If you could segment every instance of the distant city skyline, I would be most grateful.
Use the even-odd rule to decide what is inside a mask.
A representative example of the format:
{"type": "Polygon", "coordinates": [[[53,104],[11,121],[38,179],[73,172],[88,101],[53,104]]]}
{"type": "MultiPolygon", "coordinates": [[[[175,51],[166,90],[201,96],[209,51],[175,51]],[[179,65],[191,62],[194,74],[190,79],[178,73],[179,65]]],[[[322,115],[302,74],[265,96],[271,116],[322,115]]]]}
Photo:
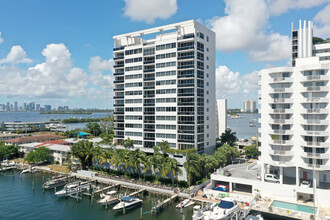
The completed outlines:
{"type": "Polygon", "coordinates": [[[278,0],[253,0],[249,1],[239,0],[211,0],[201,8],[200,1],[154,0],[144,0],[135,5],[135,0],[110,1],[100,0],[95,2],[83,1],[78,2],[64,1],[55,1],[45,4],[43,0],[27,1],[0,1],[0,103],[13,102],[25,102],[48,103],[53,106],[68,106],[79,108],[113,108],[113,36],[168,24],[194,19],[216,32],[216,73],[217,99],[228,99],[228,108],[241,108],[243,100],[250,99],[258,100],[258,73],[261,69],[276,66],[284,66],[291,63],[291,50],[290,46],[291,30],[291,22],[297,23],[301,19],[314,20],[314,35],[323,38],[330,36],[330,10],[329,1],[325,0],[305,2],[300,0],[288,5],[278,0]],[[57,15],[61,10],[61,17],[57,15]]]}

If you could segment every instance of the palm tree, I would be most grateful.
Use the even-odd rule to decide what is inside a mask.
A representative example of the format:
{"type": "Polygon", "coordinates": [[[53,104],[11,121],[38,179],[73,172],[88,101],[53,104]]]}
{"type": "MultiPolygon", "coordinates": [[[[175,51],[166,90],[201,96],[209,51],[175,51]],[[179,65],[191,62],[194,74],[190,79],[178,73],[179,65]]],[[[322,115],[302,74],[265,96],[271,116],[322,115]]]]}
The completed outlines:
{"type": "Polygon", "coordinates": [[[107,163],[109,167],[109,170],[111,165],[112,165],[112,161],[111,161],[113,157],[114,153],[113,149],[111,148],[107,148],[102,151],[102,156],[101,154],[100,160],[99,162],[101,166],[105,163],[107,163]]]}
{"type": "Polygon", "coordinates": [[[82,169],[86,169],[86,166],[90,166],[92,164],[92,160],[94,156],[94,153],[95,149],[93,145],[93,142],[90,142],[86,140],[82,140],[84,141],[80,141],[72,146],[71,149],[71,155],[79,159],[81,164],[82,169]]]}
{"type": "Polygon", "coordinates": [[[238,140],[236,136],[236,132],[231,132],[233,131],[229,128],[227,128],[224,133],[221,134],[220,139],[221,143],[223,144],[227,144],[231,146],[234,146],[235,142],[238,140]]]}
{"type": "Polygon", "coordinates": [[[201,162],[203,166],[204,170],[205,177],[209,177],[208,176],[209,171],[218,166],[219,163],[218,162],[216,158],[212,155],[203,154],[201,157],[201,162]]]}
{"type": "MultiPolygon", "coordinates": [[[[182,172],[181,168],[177,165],[179,164],[177,160],[173,158],[169,158],[168,163],[167,161],[169,169],[173,177],[175,177],[176,182],[177,180],[178,182],[178,175],[183,173],[182,172]]],[[[173,180],[172,183],[174,186],[173,182],[174,180],[172,179],[173,180]]]]}
{"type": "Polygon", "coordinates": [[[199,177],[200,175],[201,166],[200,161],[200,155],[196,153],[189,153],[187,156],[186,162],[184,163],[184,167],[186,170],[189,184],[189,188],[190,187],[193,177],[199,177]]]}
{"type": "Polygon", "coordinates": [[[130,154],[129,159],[131,167],[136,171],[133,173],[138,173],[140,179],[141,169],[141,165],[145,163],[144,162],[146,159],[146,154],[138,149],[134,150],[136,151],[131,151],[130,154]]]}
{"type": "Polygon", "coordinates": [[[134,146],[134,141],[129,138],[125,140],[124,141],[124,147],[127,148],[133,148],[134,146]]]}

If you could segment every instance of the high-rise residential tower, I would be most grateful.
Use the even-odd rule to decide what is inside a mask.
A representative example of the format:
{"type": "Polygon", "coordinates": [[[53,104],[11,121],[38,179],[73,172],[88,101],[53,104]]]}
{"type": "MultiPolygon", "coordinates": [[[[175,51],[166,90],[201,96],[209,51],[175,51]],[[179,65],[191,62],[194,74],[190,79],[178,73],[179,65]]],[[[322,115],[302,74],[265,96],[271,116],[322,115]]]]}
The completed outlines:
{"type": "MultiPolygon", "coordinates": [[[[329,116],[330,110],[329,102],[330,56],[330,43],[313,44],[312,29],[312,22],[307,28],[305,20],[303,28],[300,21],[299,30],[293,30],[293,53],[297,53],[292,58],[292,67],[281,67],[265,69],[260,72],[261,90],[260,89],[261,101],[261,127],[260,131],[261,137],[261,153],[262,173],[277,173],[280,177],[280,183],[285,184],[294,184],[299,186],[303,180],[308,180],[317,188],[327,188],[330,184],[330,153],[329,149],[330,141],[329,134],[330,136],[329,116]]],[[[312,193],[312,189],[301,190],[297,188],[297,196],[301,196],[312,193]]]]}
{"type": "Polygon", "coordinates": [[[256,112],[256,101],[251,99],[252,100],[245,100],[244,103],[244,112],[248,112],[253,113],[251,112],[256,112]]]}
{"type": "Polygon", "coordinates": [[[163,141],[168,141],[171,148],[184,149],[196,148],[198,152],[208,152],[214,149],[216,136],[215,61],[215,33],[194,20],[182,22],[120,35],[114,36],[114,79],[114,111],[115,121],[114,129],[115,133],[114,142],[118,143],[128,138],[134,140],[135,147],[143,147],[150,148],[163,141]]]}

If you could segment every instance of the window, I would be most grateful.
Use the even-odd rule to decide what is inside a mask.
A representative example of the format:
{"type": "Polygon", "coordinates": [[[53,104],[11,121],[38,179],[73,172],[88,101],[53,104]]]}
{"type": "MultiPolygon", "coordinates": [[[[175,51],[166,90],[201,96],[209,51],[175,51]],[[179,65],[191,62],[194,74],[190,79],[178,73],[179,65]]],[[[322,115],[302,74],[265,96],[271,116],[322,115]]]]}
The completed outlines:
{"type": "Polygon", "coordinates": [[[172,94],[176,93],[176,89],[158,89],[160,90],[156,90],[156,94],[172,94]]]}
{"type": "Polygon", "coordinates": [[[173,62],[159,63],[156,64],[156,68],[162,68],[176,66],[176,62],[174,60],[173,62]]]}
{"type": "Polygon", "coordinates": [[[209,74],[207,74],[207,79],[209,76],[209,74]]]}
{"type": "Polygon", "coordinates": [[[209,103],[209,99],[207,99],[207,103],[209,103]]]}
{"type": "Polygon", "coordinates": [[[142,57],[139,57],[137,58],[125,59],[125,63],[141,62],[142,62],[142,57]]]}
{"type": "Polygon", "coordinates": [[[207,108],[207,112],[209,112],[209,108],[207,108]]]}
{"type": "Polygon", "coordinates": [[[142,120],[142,116],[136,115],[126,115],[125,118],[127,120],[142,120]]]}
{"type": "Polygon", "coordinates": [[[125,124],[125,127],[128,128],[142,128],[142,124],[125,124]]]}
{"type": "Polygon", "coordinates": [[[133,71],[142,70],[142,65],[138,65],[140,66],[125,67],[125,71],[129,72],[127,71],[133,71]]]}
{"type": "Polygon", "coordinates": [[[161,129],[174,130],[176,129],[176,125],[171,125],[157,124],[156,127],[157,129],[161,129]]]}
{"type": "Polygon", "coordinates": [[[209,59],[208,55],[206,59],[209,60],[209,59]]]}
{"type": "Polygon", "coordinates": [[[156,81],[156,84],[157,86],[162,85],[175,85],[176,84],[176,80],[163,80],[159,81],[156,81]]]}
{"type": "Polygon", "coordinates": [[[137,82],[135,83],[125,83],[125,87],[127,88],[132,87],[142,87],[142,82],[137,82]]]}
{"type": "Polygon", "coordinates": [[[207,83],[206,83],[208,87],[209,85],[208,81],[207,83]]]}
{"type": "Polygon", "coordinates": [[[207,65],[207,69],[209,69],[209,65],[207,65]]]}
{"type": "Polygon", "coordinates": [[[142,112],[142,107],[128,107],[124,109],[126,110],[124,111],[129,112],[142,112]]]}
{"type": "Polygon", "coordinates": [[[169,76],[176,75],[176,71],[166,71],[162,72],[156,72],[156,77],[169,76]]]}
{"type": "Polygon", "coordinates": [[[142,90],[138,90],[134,91],[127,91],[126,90],[125,95],[129,96],[130,95],[142,95],[142,90]]]}
{"type": "Polygon", "coordinates": [[[176,120],[176,116],[156,116],[156,120],[160,120],[171,121],[175,121],[176,120]]]}
{"type": "Polygon", "coordinates": [[[209,129],[209,125],[207,125],[207,129],[209,129]]]}
{"type": "Polygon", "coordinates": [[[209,120],[209,117],[207,115],[207,120],[209,120]]]}
{"type": "Polygon", "coordinates": [[[156,111],[159,112],[175,112],[176,111],[176,107],[156,107],[156,111]]]}
{"type": "Polygon", "coordinates": [[[125,132],[125,135],[128,136],[137,136],[142,137],[142,132],[130,132],[129,131],[125,132]]]}
{"type": "Polygon", "coordinates": [[[176,98],[157,98],[156,101],[156,103],[175,103],[176,102],[176,98]]]}
{"type": "Polygon", "coordinates": [[[137,48],[139,49],[134,49],[125,51],[125,55],[130,55],[135,54],[142,53],[142,48],[137,48]]]}
{"type": "Polygon", "coordinates": [[[163,138],[172,139],[176,139],[176,134],[169,134],[161,133],[157,133],[156,136],[158,138],[163,138]]]}
{"type": "Polygon", "coordinates": [[[156,55],[156,59],[162,59],[176,57],[176,52],[174,52],[172,53],[160,54],[156,55]]]}
{"type": "Polygon", "coordinates": [[[206,39],[208,43],[209,41],[209,36],[206,36],[206,39]]]}
{"type": "Polygon", "coordinates": [[[200,32],[197,32],[197,36],[201,38],[202,39],[204,39],[204,34],[200,32]]]}
{"type": "Polygon", "coordinates": [[[159,50],[169,49],[174,48],[176,48],[176,43],[169,43],[167,44],[157,45],[156,48],[157,52],[159,50]]]}
{"type": "Polygon", "coordinates": [[[209,137],[209,134],[207,134],[207,137],[209,137]]]}
{"type": "Polygon", "coordinates": [[[207,52],[209,52],[209,48],[207,48],[207,52]]]}
{"type": "Polygon", "coordinates": [[[125,79],[133,79],[142,78],[142,74],[135,74],[131,75],[125,75],[125,79]]]}
{"type": "Polygon", "coordinates": [[[209,95],[209,91],[205,92],[208,94],[206,95],[209,95]]]}
{"type": "Polygon", "coordinates": [[[129,104],[136,103],[142,103],[142,99],[127,99],[126,98],[125,103],[129,104]]]}

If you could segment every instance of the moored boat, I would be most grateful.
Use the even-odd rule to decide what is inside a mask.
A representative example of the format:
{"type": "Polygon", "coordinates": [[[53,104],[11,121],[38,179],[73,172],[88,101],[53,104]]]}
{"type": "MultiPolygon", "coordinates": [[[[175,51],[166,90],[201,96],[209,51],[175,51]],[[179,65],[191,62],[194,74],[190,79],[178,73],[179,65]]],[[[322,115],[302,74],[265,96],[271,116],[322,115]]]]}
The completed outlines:
{"type": "Polygon", "coordinates": [[[142,200],[138,198],[134,197],[123,197],[121,200],[121,202],[117,204],[117,205],[113,207],[113,210],[121,211],[122,210],[125,208],[125,210],[133,208],[141,204],[142,204],[142,200]]]}
{"type": "Polygon", "coordinates": [[[100,194],[101,198],[98,202],[99,204],[104,205],[111,205],[117,202],[118,202],[118,197],[114,195],[118,192],[116,191],[111,191],[104,194],[100,194]]]}
{"type": "Polygon", "coordinates": [[[188,204],[190,200],[188,199],[186,199],[184,200],[177,205],[176,208],[183,208],[188,204]]]}

